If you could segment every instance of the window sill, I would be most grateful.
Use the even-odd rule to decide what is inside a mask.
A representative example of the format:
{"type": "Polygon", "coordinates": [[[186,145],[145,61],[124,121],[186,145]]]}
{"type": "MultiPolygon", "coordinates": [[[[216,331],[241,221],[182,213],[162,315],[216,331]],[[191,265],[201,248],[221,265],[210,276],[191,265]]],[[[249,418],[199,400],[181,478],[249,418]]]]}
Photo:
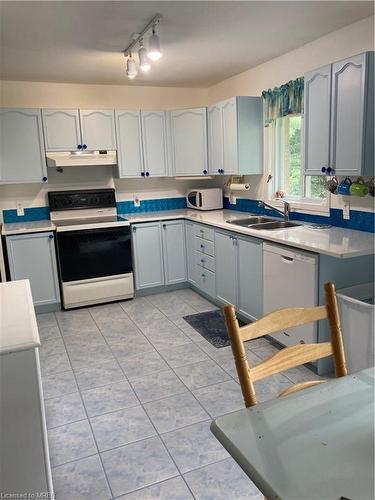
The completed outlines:
{"type": "Polygon", "coordinates": [[[290,205],[291,211],[296,211],[312,215],[316,214],[330,216],[330,205],[329,198],[319,203],[313,202],[306,200],[306,201],[287,198],[281,199],[272,199],[268,202],[276,207],[282,209],[283,207],[283,201],[288,202],[290,205]]]}

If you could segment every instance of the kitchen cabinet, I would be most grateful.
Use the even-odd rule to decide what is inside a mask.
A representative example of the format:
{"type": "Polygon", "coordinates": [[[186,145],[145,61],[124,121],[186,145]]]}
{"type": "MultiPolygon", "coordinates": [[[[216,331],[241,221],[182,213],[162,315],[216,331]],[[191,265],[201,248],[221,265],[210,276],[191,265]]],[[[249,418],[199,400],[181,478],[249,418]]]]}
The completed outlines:
{"type": "Polygon", "coordinates": [[[77,149],[82,144],[81,137],[80,119],[78,109],[42,109],[43,126],[44,132],[45,147],[47,151],[72,151],[77,149]]]}
{"type": "Polygon", "coordinates": [[[304,77],[304,153],[305,171],[306,175],[320,175],[322,167],[330,167],[330,125],[331,103],[331,80],[332,66],[329,65],[308,73],[304,77]]]}
{"type": "Polygon", "coordinates": [[[177,176],[198,175],[205,175],[208,173],[207,158],[207,129],[206,108],[195,108],[191,109],[178,110],[170,112],[170,139],[172,154],[172,165],[173,174],[177,176]]]}
{"type": "Polygon", "coordinates": [[[196,224],[189,221],[185,221],[185,230],[186,252],[187,275],[187,279],[192,285],[197,285],[197,267],[195,255],[196,254],[195,249],[195,228],[196,224]]]}
{"type": "Polygon", "coordinates": [[[80,110],[81,131],[83,147],[87,146],[88,150],[116,150],[115,122],[114,117],[114,110],[106,110],[80,110]]]}
{"type": "Polygon", "coordinates": [[[209,173],[219,175],[232,175],[259,174],[263,173],[263,111],[261,97],[244,97],[235,97],[215,104],[208,108],[208,140],[209,162],[209,173]]]}
{"type": "Polygon", "coordinates": [[[118,152],[118,177],[123,178],[140,177],[144,171],[142,149],[141,113],[140,111],[134,110],[115,110],[116,124],[116,129],[118,152]]]}
{"type": "Polygon", "coordinates": [[[322,175],[333,174],[347,176],[372,176],[374,165],[374,147],[373,143],[374,127],[374,52],[367,52],[343,60],[308,73],[305,78],[305,175],[322,175]]]}
{"type": "Polygon", "coordinates": [[[80,149],[95,150],[116,150],[116,140],[114,111],[109,109],[103,110],[54,109],[43,109],[42,112],[46,151],[67,151],[80,149]]]}
{"type": "Polygon", "coordinates": [[[132,236],[134,260],[134,266],[136,289],[141,289],[164,285],[163,253],[162,240],[160,226],[160,221],[152,222],[132,225],[132,236]]]}
{"type": "Polygon", "coordinates": [[[262,316],[263,312],[263,298],[262,293],[263,287],[262,264],[263,260],[262,249],[262,241],[255,238],[247,237],[225,231],[215,231],[215,258],[216,280],[216,296],[222,303],[235,305],[239,313],[245,318],[253,321],[262,316]]]}
{"type": "Polygon", "coordinates": [[[187,280],[186,265],[185,231],[183,220],[171,220],[171,221],[143,223],[132,225],[133,243],[136,288],[141,289],[184,282],[187,280]]]}
{"type": "Polygon", "coordinates": [[[30,280],[31,287],[34,305],[38,312],[50,310],[59,309],[60,301],[60,295],[55,251],[54,236],[52,232],[43,232],[41,233],[34,233],[6,236],[6,244],[10,274],[11,280],[19,280],[26,279],[30,280]]]}
{"type": "Polygon", "coordinates": [[[167,175],[168,170],[166,144],[166,113],[162,111],[141,111],[142,140],[143,148],[143,154],[144,170],[143,175],[147,177],[162,177],[167,175]]]}
{"type": "Polygon", "coordinates": [[[0,183],[39,183],[47,181],[47,175],[43,137],[41,109],[11,108],[2,108],[0,111],[0,183]]]}
{"type": "Polygon", "coordinates": [[[164,272],[164,282],[166,285],[184,282],[187,280],[186,261],[186,255],[185,234],[184,221],[178,220],[173,220],[171,221],[165,221],[161,223],[162,231],[163,250],[164,272]]]}

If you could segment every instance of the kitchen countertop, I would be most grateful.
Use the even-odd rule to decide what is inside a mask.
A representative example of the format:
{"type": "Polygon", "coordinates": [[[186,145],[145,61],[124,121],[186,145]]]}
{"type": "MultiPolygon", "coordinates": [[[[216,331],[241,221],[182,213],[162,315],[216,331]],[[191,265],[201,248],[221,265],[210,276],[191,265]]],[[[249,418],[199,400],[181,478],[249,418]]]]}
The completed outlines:
{"type": "Polygon", "coordinates": [[[312,224],[304,223],[300,226],[287,229],[265,230],[257,230],[233,225],[225,221],[250,217],[251,213],[228,210],[199,211],[195,210],[184,209],[180,210],[132,214],[120,214],[133,223],[160,220],[167,220],[181,218],[210,225],[237,233],[252,236],[264,240],[338,258],[349,258],[374,254],[374,235],[370,233],[336,227],[331,227],[323,229],[311,229],[312,224]]]}
{"type": "MultiPolygon", "coordinates": [[[[324,229],[311,229],[312,224],[304,223],[300,226],[287,229],[279,229],[268,231],[245,228],[228,223],[227,221],[251,216],[251,213],[228,210],[199,211],[187,209],[125,214],[118,214],[128,219],[131,223],[148,222],[160,220],[185,219],[210,225],[219,228],[229,230],[236,233],[252,236],[264,240],[338,258],[349,258],[374,254],[374,235],[371,233],[336,227],[331,227],[324,229]]],[[[3,224],[2,234],[7,235],[49,231],[55,230],[55,225],[49,220],[41,221],[3,224]]]]}
{"type": "Polygon", "coordinates": [[[0,283],[0,354],[13,352],[27,350],[40,346],[40,341],[31,292],[30,284],[28,280],[20,280],[0,283]]]}
{"type": "Polygon", "coordinates": [[[55,230],[55,225],[49,220],[42,220],[38,221],[26,222],[8,223],[4,223],[2,227],[2,235],[5,236],[7,235],[22,234],[38,232],[46,232],[55,230]]]}

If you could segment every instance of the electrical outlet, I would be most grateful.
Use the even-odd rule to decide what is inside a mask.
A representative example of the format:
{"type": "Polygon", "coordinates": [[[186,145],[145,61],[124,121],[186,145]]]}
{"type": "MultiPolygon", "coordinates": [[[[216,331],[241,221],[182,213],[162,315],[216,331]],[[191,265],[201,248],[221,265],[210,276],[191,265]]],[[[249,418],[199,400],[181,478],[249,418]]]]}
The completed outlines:
{"type": "Polygon", "coordinates": [[[17,202],[16,206],[17,208],[17,216],[24,216],[24,207],[22,202],[17,202]]]}
{"type": "Polygon", "coordinates": [[[140,202],[139,195],[134,193],[133,198],[134,207],[140,207],[140,202]]]}
{"type": "Polygon", "coordinates": [[[350,204],[349,202],[345,202],[343,206],[343,219],[348,220],[350,219],[350,204]]]}
{"type": "Polygon", "coordinates": [[[231,205],[236,205],[237,197],[231,192],[229,197],[229,201],[231,205]]]}

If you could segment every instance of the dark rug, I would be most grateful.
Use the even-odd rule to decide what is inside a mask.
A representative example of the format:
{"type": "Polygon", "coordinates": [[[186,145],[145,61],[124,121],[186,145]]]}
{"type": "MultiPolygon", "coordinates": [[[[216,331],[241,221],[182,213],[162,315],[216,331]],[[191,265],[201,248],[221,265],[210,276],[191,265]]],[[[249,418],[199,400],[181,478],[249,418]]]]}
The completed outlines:
{"type": "MultiPolygon", "coordinates": [[[[225,347],[231,344],[227,333],[223,311],[221,310],[216,310],[185,316],[182,318],[201,335],[213,345],[217,348],[225,347]]],[[[240,327],[245,324],[239,320],[240,327]]]]}

